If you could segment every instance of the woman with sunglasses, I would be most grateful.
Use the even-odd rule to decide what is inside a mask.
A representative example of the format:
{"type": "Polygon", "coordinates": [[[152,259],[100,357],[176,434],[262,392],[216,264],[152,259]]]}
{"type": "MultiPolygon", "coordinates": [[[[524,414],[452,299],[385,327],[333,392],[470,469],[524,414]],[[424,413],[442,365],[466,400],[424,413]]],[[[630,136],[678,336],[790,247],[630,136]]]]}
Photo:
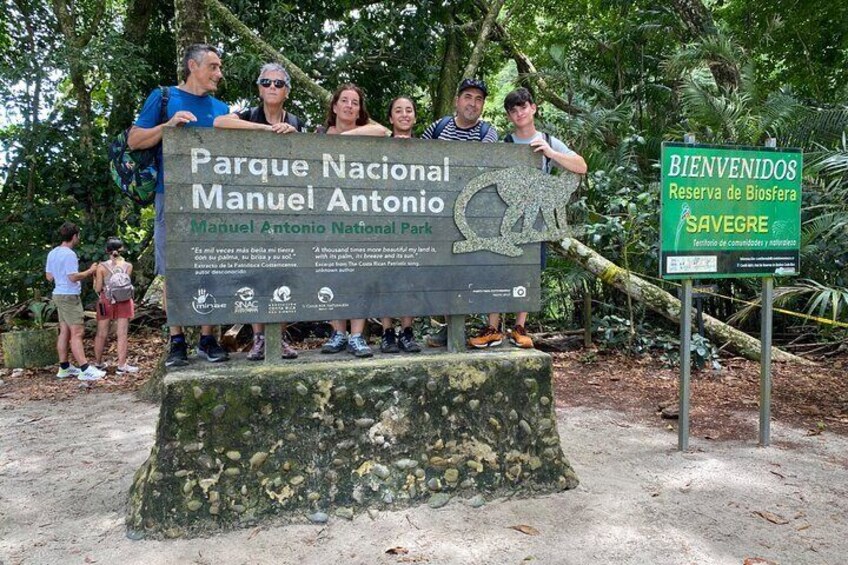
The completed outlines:
{"type": "MultiPolygon", "coordinates": [[[[338,87],[330,101],[325,121],[317,132],[331,135],[358,135],[384,137],[391,133],[388,129],[370,119],[366,106],[364,92],[357,86],[351,83],[346,83],[338,87]]],[[[370,357],[374,354],[363,337],[365,326],[365,319],[351,319],[350,324],[351,334],[347,337],[347,320],[331,320],[333,332],[329,340],[322,345],[321,352],[331,354],[346,350],[356,357],[370,357]]]]}
{"type": "Polygon", "coordinates": [[[304,131],[304,124],[301,119],[285,110],[284,105],[290,93],[291,85],[290,76],[284,67],[276,63],[263,64],[257,82],[261,104],[241,111],[220,116],[214,120],[214,127],[230,129],[246,129],[271,131],[282,134],[304,131]]]}
{"type": "MultiPolygon", "coordinates": [[[[276,63],[269,63],[262,66],[257,82],[261,105],[215,118],[214,127],[229,129],[244,129],[272,131],[279,134],[286,134],[304,131],[304,124],[301,119],[285,110],[284,105],[290,92],[291,85],[290,76],[284,67],[276,63]]],[[[253,346],[246,359],[257,361],[265,358],[265,324],[252,323],[254,339],[253,346]]],[[[281,338],[282,359],[297,359],[298,353],[285,338],[281,338]]],[[[284,336],[286,332],[286,324],[281,324],[284,336]]]]}

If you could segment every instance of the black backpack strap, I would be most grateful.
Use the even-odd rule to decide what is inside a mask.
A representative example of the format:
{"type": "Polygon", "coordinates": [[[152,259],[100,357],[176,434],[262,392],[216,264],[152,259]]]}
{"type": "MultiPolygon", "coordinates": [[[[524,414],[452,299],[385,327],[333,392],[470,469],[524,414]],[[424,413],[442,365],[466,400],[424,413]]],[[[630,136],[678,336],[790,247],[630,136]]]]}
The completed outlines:
{"type": "MultiPolygon", "coordinates": [[[[543,155],[543,169],[545,173],[551,174],[553,168],[551,159],[543,155]]],[[[543,138],[546,143],[550,146],[551,144],[551,136],[546,132],[542,132],[543,138]]]]}
{"type": "Polygon", "coordinates": [[[439,120],[434,129],[431,136],[431,139],[438,139],[445,128],[448,124],[452,118],[452,116],[445,116],[439,120]]]}
{"type": "Polygon", "coordinates": [[[170,93],[170,88],[166,86],[160,88],[161,98],[160,113],[159,120],[160,124],[164,123],[168,121],[167,109],[169,101],[170,93]]]}
{"type": "Polygon", "coordinates": [[[260,110],[258,106],[254,107],[251,107],[250,110],[249,121],[253,123],[258,123],[259,119],[259,110],[260,110]]]}
{"type": "Polygon", "coordinates": [[[303,130],[303,124],[302,120],[298,117],[287,111],[285,117],[284,122],[292,126],[299,132],[303,130]]]}
{"type": "Polygon", "coordinates": [[[504,137],[503,142],[508,143],[514,143],[514,141],[513,134],[511,133],[509,134],[508,134],[504,137]]]}

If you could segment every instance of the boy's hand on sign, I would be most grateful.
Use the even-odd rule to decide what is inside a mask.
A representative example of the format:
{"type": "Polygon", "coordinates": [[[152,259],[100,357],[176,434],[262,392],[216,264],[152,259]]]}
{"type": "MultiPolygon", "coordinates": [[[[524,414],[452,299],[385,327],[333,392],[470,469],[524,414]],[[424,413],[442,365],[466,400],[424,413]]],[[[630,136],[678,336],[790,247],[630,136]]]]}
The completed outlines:
{"type": "Polygon", "coordinates": [[[547,157],[552,157],[553,151],[549,144],[543,139],[536,139],[529,144],[534,150],[536,152],[541,152],[547,157]]]}

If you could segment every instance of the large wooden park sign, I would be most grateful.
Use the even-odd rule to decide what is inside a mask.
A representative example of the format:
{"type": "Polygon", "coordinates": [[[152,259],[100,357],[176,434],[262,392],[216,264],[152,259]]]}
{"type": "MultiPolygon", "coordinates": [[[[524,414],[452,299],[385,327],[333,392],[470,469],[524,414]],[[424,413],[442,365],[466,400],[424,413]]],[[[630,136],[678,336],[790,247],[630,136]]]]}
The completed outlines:
{"type": "Polygon", "coordinates": [[[164,141],[166,195],[169,322],[188,325],[230,322],[281,322],[363,317],[537,310],[540,296],[538,246],[522,245],[555,233],[557,218],[565,228],[564,207],[576,179],[555,182],[538,170],[538,158],[527,146],[307,135],[279,135],[200,129],[167,130],[164,141]]]}

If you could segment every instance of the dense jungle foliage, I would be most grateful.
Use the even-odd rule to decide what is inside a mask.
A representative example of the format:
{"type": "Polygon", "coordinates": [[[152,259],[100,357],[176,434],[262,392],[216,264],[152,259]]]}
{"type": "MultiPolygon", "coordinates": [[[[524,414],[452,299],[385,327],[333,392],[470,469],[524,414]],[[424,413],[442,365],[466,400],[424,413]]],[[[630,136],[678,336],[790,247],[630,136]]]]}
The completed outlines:
{"type": "MultiPolygon", "coordinates": [[[[426,1],[416,3],[381,1],[177,0],[173,3],[148,0],[4,0],[0,12],[0,223],[0,309],[49,291],[42,273],[45,257],[63,220],[76,221],[82,228],[81,261],[99,260],[106,236],[124,237],[143,286],[152,271],[152,209],[140,209],[121,196],[109,178],[105,151],[110,137],[128,126],[152,87],[177,83],[177,46],[201,35],[223,50],[225,81],[217,96],[233,106],[244,106],[255,99],[255,75],[269,55],[222,16],[222,5],[269,47],[279,51],[327,91],[344,81],[354,81],[364,88],[372,114],[383,123],[388,100],[399,94],[412,94],[420,104],[419,129],[451,108],[453,92],[478,39],[485,14],[495,5],[498,16],[475,73],[493,86],[483,117],[508,130],[502,107],[503,95],[518,84],[528,84],[542,101],[544,127],[585,156],[590,169],[573,209],[575,218],[586,225],[584,241],[616,264],[652,279],[658,271],[658,161],[661,143],[694,132],[699,142],[757,145],[774,136],[779,147],[801,147],[805,153],[802,260],[802,277],[778,281],[778,305],[848,323],[848,3],[836,0],[650,0],[426,1]]],[[[563,260],[553,259],[543,278],[548,296],[538,322],[567,326],[579,316],[579,294],[590,288],[603,314],[632,327],[646,320],[638,307],[563,260]]],[[[305,85],[295,80],[290,108],[315,126],[323,119],[323,102],[305,85]]],[[[720,282],[721,294],[748,300],[759,291],[756,279],[720,282]]],[[[726,299],[709,299],[706,309],[721,319],[751,313],[726,299]]]]}

